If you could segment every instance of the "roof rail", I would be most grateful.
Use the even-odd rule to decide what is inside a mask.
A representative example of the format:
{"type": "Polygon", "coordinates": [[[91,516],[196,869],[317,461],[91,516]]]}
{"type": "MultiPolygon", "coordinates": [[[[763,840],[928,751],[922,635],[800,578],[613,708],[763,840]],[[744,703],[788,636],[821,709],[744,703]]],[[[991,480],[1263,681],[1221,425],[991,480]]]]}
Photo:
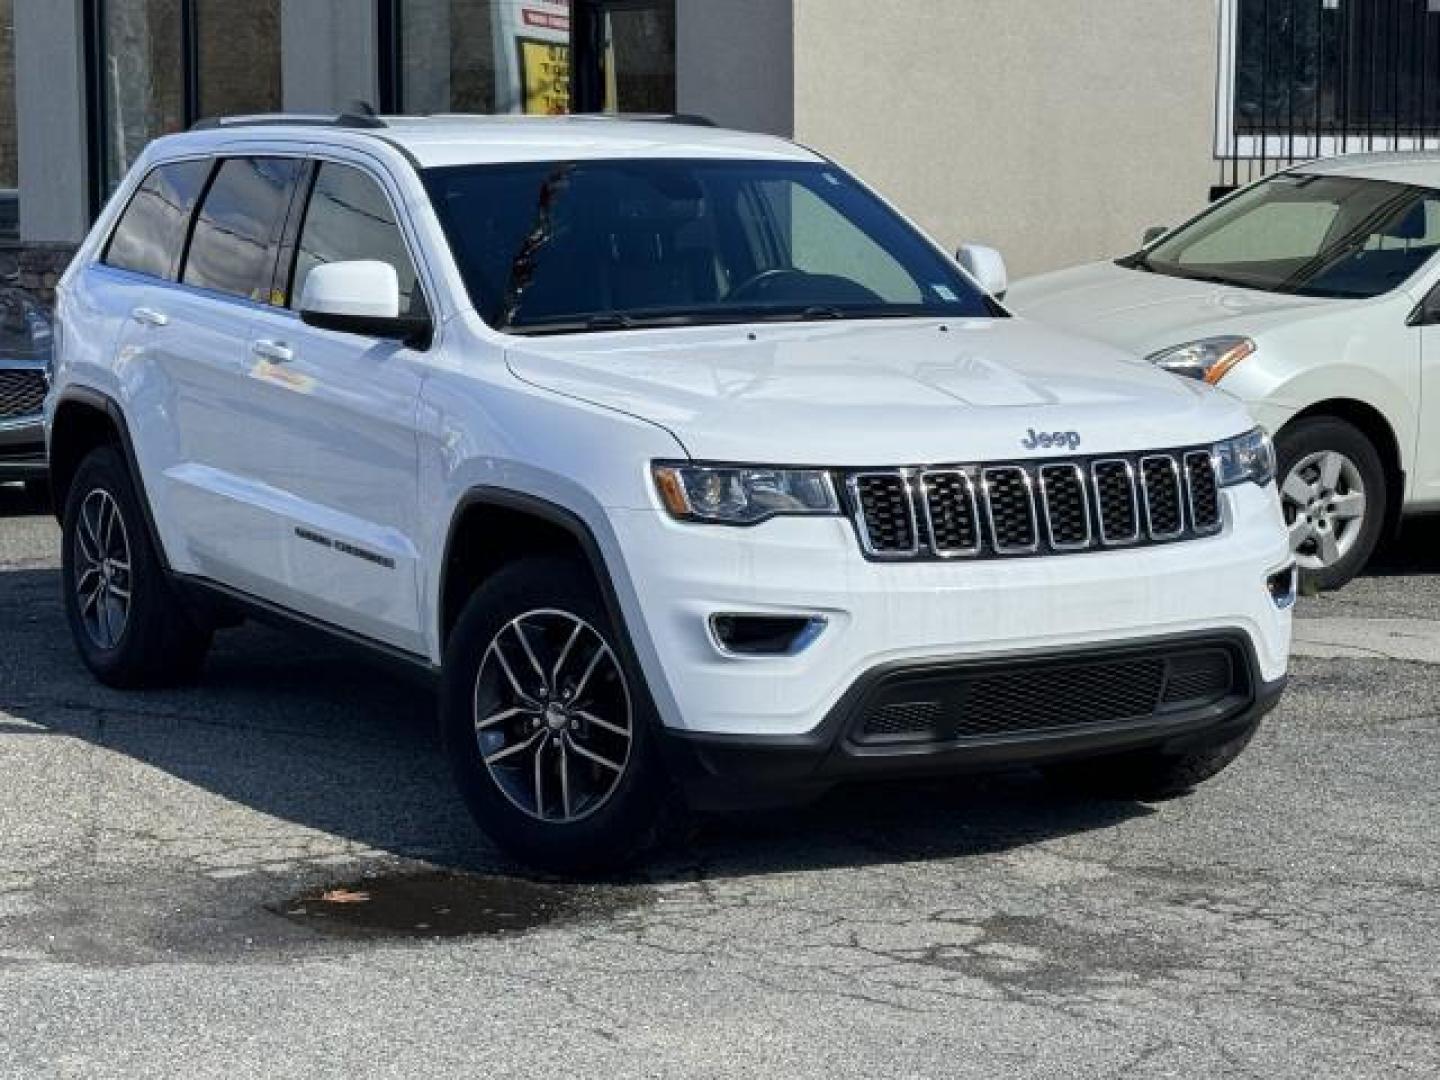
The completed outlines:
{"type": "Polygon", "coordinates": [[[593,112],[573,114],[580,118],[589,119],[660,123],[713,128],[718,125],[710,118],[697,114],[686,114],[593,112]]]}
{"type": "Polygon", "coordinates": [[[386,128],[387,124],[372,112],[347,112],[335,115],[279,113],[226,116],[202,119],[191,126],[190,131],[197,131],[270,126],[303,127],[329,127],[367,130],[386,128]]]}

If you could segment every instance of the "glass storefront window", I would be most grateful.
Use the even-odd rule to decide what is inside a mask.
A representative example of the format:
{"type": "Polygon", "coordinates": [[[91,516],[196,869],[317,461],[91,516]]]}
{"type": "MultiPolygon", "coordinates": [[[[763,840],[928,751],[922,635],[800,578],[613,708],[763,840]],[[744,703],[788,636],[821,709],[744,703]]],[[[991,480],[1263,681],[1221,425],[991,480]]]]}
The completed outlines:
{"type": "Polygon", "coordinates": [[[281,108],[280,0],[248,0],[243,5],[230,0],[100,0],[96,5],[101,58],[97,89],[103,115],[101,158],[103,191],[111,192],[149,140],[187,127],[204,116],[276,111],[281,108]]]}
{"type": "Polygon", "coordinates": [[[102,66],[98,75],[105,111],[103,160],[106,192],[112,190],[150,139],[182,129],[185,123],[182,0],[105,0],[101,13],[102,66]]]}
{"type": "Polygon", "coordinates": [[[18,233],[18,151],[16,100],[15,96],[14,5],[13,0],[0,0],[0,236],[11,237],[18,233]]]}
{"type": "Polygon", "coordinates": [[[398,0],[396,24],[400,39],[399,109],[408,113],[564,113],[569,111],[571,0],[398,0]]]}
{"type": "Polygon", "coordinates": [[[197,118],[204,117],[281,111],[282,105],[280,34],[280,0],[246,0],[244,4],[228,0],[194,0],[196,108],[197,118]]]}
{"type": "Polygon", "coordinates": [[[398,47],[392,51],[398,70],[386,108],[412,114],[459,112],[489,113],[561,114],[573,111],[673,112],[675,108],[675,0],[387,0],[398,47]],[[581,101],[571,100],[574,85],[585,86],[581,101]],[[575,64],[583,67],[576,80],[575,64]]]}

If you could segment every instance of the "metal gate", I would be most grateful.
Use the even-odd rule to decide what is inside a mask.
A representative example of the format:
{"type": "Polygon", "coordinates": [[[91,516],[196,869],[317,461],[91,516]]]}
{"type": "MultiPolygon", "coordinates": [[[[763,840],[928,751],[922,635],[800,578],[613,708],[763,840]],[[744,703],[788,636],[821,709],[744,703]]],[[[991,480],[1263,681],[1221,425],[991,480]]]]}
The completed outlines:
{"type": "Polygon", "coordinates": [[[1298,161],[1349,152],[1440,148],[1440,0],[1224,0],[1222,7],[1220,89],[1217,108],[1217,156],[1220,160],[1219,191],[1228,190],[1298,161]]]}

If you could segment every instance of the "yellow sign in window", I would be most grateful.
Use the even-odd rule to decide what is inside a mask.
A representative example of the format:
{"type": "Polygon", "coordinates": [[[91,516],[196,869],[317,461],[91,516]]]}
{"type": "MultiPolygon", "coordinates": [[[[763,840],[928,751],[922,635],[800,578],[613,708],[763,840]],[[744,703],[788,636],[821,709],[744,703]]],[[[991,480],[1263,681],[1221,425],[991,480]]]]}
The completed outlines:
{"type": "Polygon", "coordinates": [[[524,89],[524,110],[527,114],[546,115],[560,115],[570,112],[570,50],[568,44],[559,44],[530,39],[522,39],[518,42],[520,53],[521,83],[524,89]]]}

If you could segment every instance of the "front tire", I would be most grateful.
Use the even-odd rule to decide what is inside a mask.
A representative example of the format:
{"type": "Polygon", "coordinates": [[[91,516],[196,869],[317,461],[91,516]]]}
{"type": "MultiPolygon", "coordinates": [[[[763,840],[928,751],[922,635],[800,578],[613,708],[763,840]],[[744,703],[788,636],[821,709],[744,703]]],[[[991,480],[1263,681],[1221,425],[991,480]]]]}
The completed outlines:
{"type": "Polygon", "coordinates": [[[655,714],[642,681],[627,661],[616,630],[589,572],[579,564],[563,558],[530,558],[502,568],[471,596],[447,644],[442,681],[442,720],[447,751],[458,786],[479,826],[505,851],[518,860],[551,872],[581,874],[616,868],[632,858],[655,838],[664,801],[664,783],[655,741],[655,714]]]}
{"type": "Polygon", "coordinates": [[[1383,463],[1373,443],[1354,425],[1334,417],[1315,417],[1297,422],[1282,430],[1276,439],[1279,484],[1283,510],[1304,585],[1321,591],[1341,588],[1360,573],[1372,555],[1384,529],[1388,507],[1386,476],[1383,463]]]}
{"type": "Polygon", "coordinates": [[[1184,795],[1220,773],[1236,760],[1250,742],[1259,726],[1257,720],[1238,733],[1207,745],[1178,754],[1154,750],[1143,750],[1103,756],[1050,766],[1045,771],[1046,777],[1064,789],[1078,794],[1157,801],[1184,795]]]}
{"type": "Polygon", "coordinates": [[[211,642],[211,631],[198,625],[184,609],[167,579],[152,542],[127,468],[117,449],[107,446],[92,451],[81,463],[68,492],[62,526],[62,577],[64,610],[83,662],[100,682],[121,689],[189,682],[199,671],[211,642]]]}

